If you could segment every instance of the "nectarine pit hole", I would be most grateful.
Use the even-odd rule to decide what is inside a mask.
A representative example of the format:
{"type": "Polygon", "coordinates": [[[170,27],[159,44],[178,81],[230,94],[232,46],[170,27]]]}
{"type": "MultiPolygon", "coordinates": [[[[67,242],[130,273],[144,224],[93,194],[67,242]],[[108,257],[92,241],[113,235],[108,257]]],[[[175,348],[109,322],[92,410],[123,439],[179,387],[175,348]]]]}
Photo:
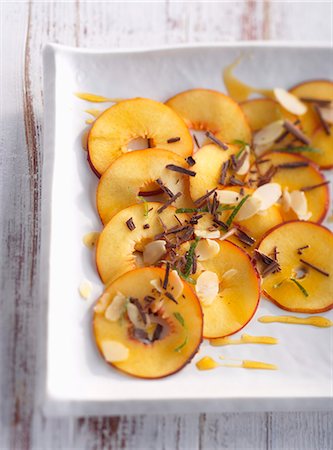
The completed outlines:
{"type": "Polygon", "coordinates": [[[295,272],[294,278],[297,279],[304,279],[307,274],[308,274],[308,270],[304,267],[300,267],[296,269],[295,272]]]}
{"type": "Polygon", "coordinates": [[[135,138],[130,140],[127,145],[127,150],[130,151],[141,150],[149,148],[151,145],[149,138],[137,137],[135,138]]]}
{"type": "Polygon", "coordinates": [[[140,187],[139,191],[138,196],[144,197],[146,201],[160,201],[165,202],[168,198],[161,188],[156,182],[157,181],[147,181],[144,185],[140,187]]]}
{"type": "MultiPolygon", "coordinates": [[[[171,330],[170,324],[166,318],[162,318],[158,313],[153,314],[153,313],[149,315],[150,321],[152,324],[156,324],[156,327],[159,323],[163,327],[161,333],[159,337],[156,341],[159,341],[163,339],[168,336],[171,330]]],[[[146,345],[152,345],[155,341],[151,341],[145,337],[145,331],[140,332],[139,330],[135,329],[132,323],[128,331],[129,333],[129,338],[142,343],[146,345]]]]}

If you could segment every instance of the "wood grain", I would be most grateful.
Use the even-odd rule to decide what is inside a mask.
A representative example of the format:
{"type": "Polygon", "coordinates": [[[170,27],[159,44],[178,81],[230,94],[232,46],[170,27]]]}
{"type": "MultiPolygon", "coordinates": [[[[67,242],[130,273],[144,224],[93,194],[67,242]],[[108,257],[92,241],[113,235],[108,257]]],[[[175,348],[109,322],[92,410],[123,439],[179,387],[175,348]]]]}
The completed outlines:
{"type": "Polygon", "coordinates": [[[1,362],[0,367],[0,448],[27,449],[161,449],[308,449],[326,450],[333,448],[332,413],[320,412],[313,413],[209,414],[77,419],[68,418],[52,419],[43,417],[38,404],[38,388],[41,384],[40,374],[41,324],[44,319],[46,310],[44,293],[40,290],[39,281],[43,274],[39,256],[42,146],[42,85],[41,48],[48,41],[86,47],[136,47],[184,42],[225,41],[244,39],[291,39],[328,41],[331,37],[331,2],[270,2],[266,1],[216,2],[78,2],[1,2],[1,92],[3,100],[1,110],[0,197],[1,201],[0,240],[1,244],[0,347],[1,362]]]}

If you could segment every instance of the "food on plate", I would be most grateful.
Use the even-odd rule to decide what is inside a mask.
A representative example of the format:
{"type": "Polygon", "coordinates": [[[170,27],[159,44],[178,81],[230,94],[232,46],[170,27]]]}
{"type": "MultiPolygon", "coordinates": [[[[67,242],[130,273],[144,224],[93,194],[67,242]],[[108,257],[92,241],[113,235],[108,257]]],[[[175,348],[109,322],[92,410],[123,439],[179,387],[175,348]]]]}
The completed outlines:
{"type": "Polygon", "coordinates": [[[127,374],[142,378],[160,378],[173,374],[189,363],[197,351],[202,339],[202,327],[203,321],[202,312],[199,301],[188,284],[178,278],[176,284],[172,278],[167,279],[167,271],[160,268],[142,268],[128,272],[109,285],[96,304],[94,309],[93,328],[95,340],[98,348],[105,361],[127,374]]]}
{"type": "Polygon", "coordinates": [[[192,154],[193,144],[190,134],[183,120],[170,108],[162,103],[150,99],[140,98],[135,98],[122,101],[112,106],[103,113],[94,121],[88,137],[88,144],[89,160],[97,173],[103,174],[112,162],[122,155],[128,152],[128,144],[133,140],[139,138],[149,139],[149,146],[153,148],[160,148],[172,151],[184,157],[186,157],[192,154]]]}
{"type": "Polygon", "coordinates": [[[161,149],[156,149],[152,152],[148,149],[131,152],[121,156],[111,164],[100,179],[97,190],[97,209],[103,224],[107,224],[110,219],[118,212],[131,205],[140,202],[140,191],[148,184],[155,183],[156,188],[164,187],[163,199],[171,205],[179,207],[186,207],[192,205],[189,193],[189,175],[195,176],[195,171],[190,168],[184,158],[172,152],[161,149]]]}
{"type": "Polygon", "coordinates": [[[176,208],[169,206],[165,208],[163,203],[153,202],[142,202],[119,211],[109,222],[105,227],[100,235],[96,251],[96,262],[98,271],[101,278],[104,283],[112,282],[117,278],[127,272],[142,266],[151,266],[162,261],[167,252],[174,244],[174,234],[170,233],[168,236],[163,236],[159,239],[154,239],[164,231],[164,227],[173,230],[182,226],[188,216],[185,214],[176,214],[176,208]],[[128,227],[130,222],[132,226],[128,227]]]}
{"type": "Polygon", "coordinates": [[[323,226],[311,222],[299,221],[291,221],[278,226],[269,232],[259,244],[256,256],[263,280],[263,292],[265,296],[282,308],[293,312],[316,313],[326,311],[333,307],[333,233],[323,226]]]}
{"type": "Polygon", "coordinates": [[[194,89],[182,92],[169,99],[166,104],[179,114],[183,119],[188,127],[195,130],[206,130],[214,134],[219,133],[219,138],[226,143],[231,143],[236,139],[250,142],[251,138],[251,130],[241,109],[237,103],[230,97],[217,91],[206,89],[194,89]]]}

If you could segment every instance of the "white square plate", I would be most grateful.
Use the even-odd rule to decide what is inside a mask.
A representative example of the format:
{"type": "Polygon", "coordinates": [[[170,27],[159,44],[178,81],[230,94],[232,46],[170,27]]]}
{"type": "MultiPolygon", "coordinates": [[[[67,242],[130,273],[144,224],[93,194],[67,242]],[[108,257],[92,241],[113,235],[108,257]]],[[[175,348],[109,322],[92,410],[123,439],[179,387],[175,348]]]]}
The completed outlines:
{"type": "MultiPolygon", "coordinates": [[[[128,98],[138,96],[149,97],[162,101],[180,91],[196,87],[210,88],[225,91],[221,76],[222,69],[243,53],[244,59],[236,71],[241,80],[260,87],[288,87],[305,79],[318,78],[332,78],[332,50],[328,47],[253,43],[185,46],[152,50],[101,51],[81,50],[54,45],[47,45],[44,51],[45,143],[43,182],[44,189],[43,210],[43,258],[49,269],[46,357],[46,411],[50,414],[112,414],[154,412],[275,410],[328,408],[332,406],[332,330],[304,326],[258,323],[257,318],[265,314],[284,314],[270,302],[262,300],[255,317],[246,328],[248,334],[277,336],[280,342],[274,346],[249,345],[214,348],[204,343],[194,361],[179,373],[166,379],[147,381],[128,377],[113,370],[104,363],[97,353],[91,334],[92,304],[102,290],[91,252],[82,244],[82,238],[87,232],[101,229],[94,202],[97,179],[90,169],[81,145],[81,138],[88,115],[84,110],[95,106],[77,98],[74,92],[91,92],[110,97],[128,98]],[[255,371],[225,368],[204,372],[197,371],[194,362],[206,354],[217,358],[222,354],[227,357],[250,359],[274,363],[280,367],[278,371],[255,371]],[[95,285],[91,300],[85,301],[80,298],[78,288],[83,279],[88,279],[95,285]]],[[[332,311],[324,315],[333,319],[332,311]]]]}

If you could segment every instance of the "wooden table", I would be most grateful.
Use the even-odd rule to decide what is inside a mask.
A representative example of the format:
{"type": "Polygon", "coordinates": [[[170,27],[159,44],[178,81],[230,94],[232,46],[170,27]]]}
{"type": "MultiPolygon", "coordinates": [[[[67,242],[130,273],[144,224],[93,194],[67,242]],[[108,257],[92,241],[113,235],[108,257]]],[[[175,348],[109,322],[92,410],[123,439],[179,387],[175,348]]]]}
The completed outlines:
{"type": "Polygon", "coordinates": [[[0,374],[0,448],[26,449],[31,448],[46,450],[51,449],[169,449],[312,449],[324,450],[333,448],[333,414],[326,412],[298,413],[269,413],[207,414],[78,419],[59,418],[51,419],[43,417],[38,407],[38,387],[40,383],[40,343],[44,338],[38,331],[45,318],[45,299],[42,295],[39,283],[43,274],[39,256],[40,234],[40,208],[42,149],[42,125],[43,99],[41,73],[41,51],[44,44],[49,41],[84,47],[132,47],[189,42],[251,40],[262,39],[316,41],[330,41],[332,31],[331,16],[332,2],[308,1],[298,2],[252,1],[177,3],[166,1],[145,3],[109,2],[18,2],[1,0],[2,37],[1,46],[1,121],[0,190],[1,206],[0,237],[1,241],[0,342],[1,355],[0,374]]]}

